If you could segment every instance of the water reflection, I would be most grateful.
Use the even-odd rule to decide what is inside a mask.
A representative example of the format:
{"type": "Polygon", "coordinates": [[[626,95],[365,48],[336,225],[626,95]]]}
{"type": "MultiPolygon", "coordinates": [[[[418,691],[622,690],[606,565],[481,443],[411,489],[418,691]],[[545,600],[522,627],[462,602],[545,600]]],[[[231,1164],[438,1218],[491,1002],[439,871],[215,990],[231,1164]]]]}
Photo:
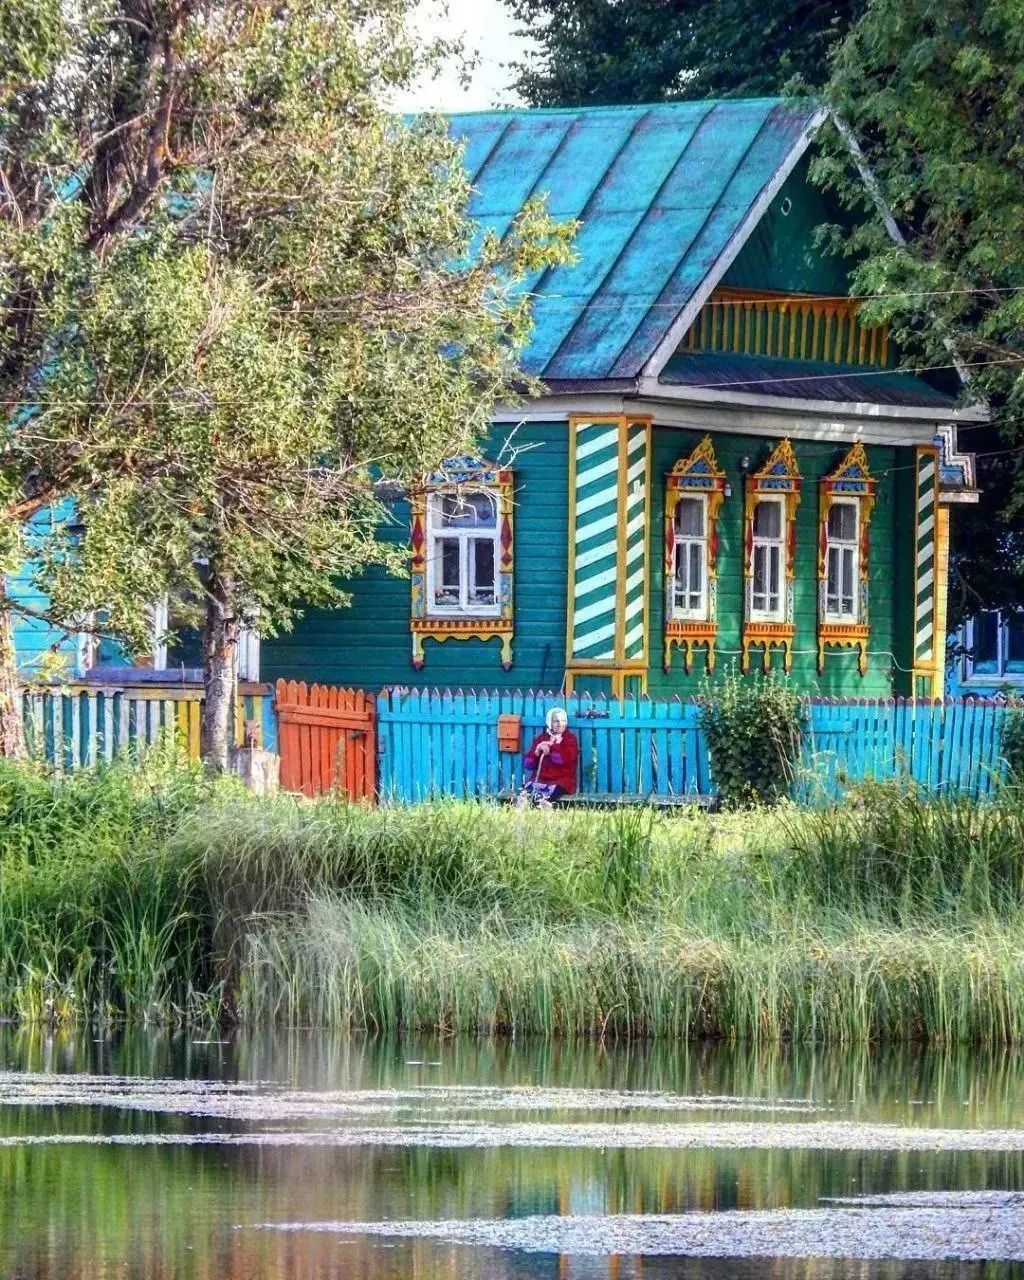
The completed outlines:
{"type": "MultiPolygon", "coordinates": [[[[257,1230],[257,1223],[521,1218],[534,1215],[667,1214],[700,1210],[818,1208],[823,1198],[907,1190],[1024,1189],[1024,1157],[1020,1152],[922,1151],[701,1150],[554,1148],[107,1146],[0,1147],[0,1275],[6,1278],[171,1277],[261,1280],[357,1276],[375,1280],[517,1280],[521,1277],[765,1277],[1024,1277],[1021,1265],[995,1264],[555,1256],[449,1244],[443,1241],[257,1230]]],[[[937,1128],[1024,1128],[1024,1064],[1016,1054],[851,1051],[842,1055],[701,1045],[571,1045],[559,1042],[458,1041],[390,1042],[324,1036],[241,1034],[234,1038],[127,1031],[113,1036],[50,1034],[6,1028],[0,1031],[0,1065],[5,1071],[126,1076],[257,1085],[271,1095],[282,1089],[349,1091],[478,1085],[645,1091],[750,1099],[799,1100],[845,1120],[937,1128]]],[[[45,1134],[143,1134],[250,1130],[252,1121],[173,1112],[24,1104],[0,1107],[0,1138],[45,1134]]],[[[525,1113],[539,1122],[647,1121],[648,1115],[623,1108],[582,1116],[570,1107],[525,1113]]],[[[270,1120],[262,1128],[296,1128],[293,1121],[270,1120]]],[[[746,1118],[773,1124],[772,1116],[752,1110],[746,1118]]],[[[670,1123],[690,1123],[689,1115],[673,1114],[670,1123]]]]}

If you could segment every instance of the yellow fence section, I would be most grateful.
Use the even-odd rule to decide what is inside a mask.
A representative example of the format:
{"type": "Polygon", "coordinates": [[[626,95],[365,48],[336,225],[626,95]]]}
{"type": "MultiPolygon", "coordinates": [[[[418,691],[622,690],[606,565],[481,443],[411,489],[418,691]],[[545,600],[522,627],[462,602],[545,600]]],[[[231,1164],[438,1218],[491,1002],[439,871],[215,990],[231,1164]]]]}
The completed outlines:
{"type": "Polygon", "coordinates": [[[804,294],[784,294],[724,287],[714,292],[683,339],[682,350],[722,352],[821,361],[886,368],[890,362],[888,326],[862,326],[858,317],[859,304],[855,300],[804,294]]]}
{"type": "MultiPolygon", "coordinates": [[[[199,759],[203,691],[200,686],[149,682],[142,684],[89,682],[27,687],[23,690],[23,711],[28,749],[33,757],[46,760],[59,769],[72,769],[112,760],[121,753],[142,750],[172,734],[193,759],[199,759]]],[[[235,745],[249,744],[275,752],[278,746],[273,690],[270,685],[247,683],[239,685],[235,708],[235,745]]]]}

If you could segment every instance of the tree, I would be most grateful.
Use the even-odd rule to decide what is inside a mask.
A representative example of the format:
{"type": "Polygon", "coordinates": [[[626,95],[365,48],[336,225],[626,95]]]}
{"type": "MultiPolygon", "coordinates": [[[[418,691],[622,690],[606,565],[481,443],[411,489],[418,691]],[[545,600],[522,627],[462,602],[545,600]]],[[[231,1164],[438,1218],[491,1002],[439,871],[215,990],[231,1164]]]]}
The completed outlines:
{"type": "Polygon", "coordinates": [[[534,106],[567,106],[647,102],[715,96],[763,96],[777,93],[797,74],[813,85],[826,80],[828,52],[864,9],[867,0],[715,0],[628,0],[506,0],[507,5],[539,49],[519,66],[514,88],[534,106]]]}
{"type": "Polygon", "coordinates": [[[466,183],[456,150],[438,121],[396,121],[382,105],[432,54],[416,48],[406,28],[407,0],[292,0],[288,7],[251,0],[89,0],[75,8],[54,0],[36,0],[2,14],[1,79],[19,86],[1,131],[6,189],[0,248],[6,422],[3,527],[13,557],[25,513],[71,494],[81,517],[75,531],[58,526],[37,554],[56,614],[69,619],[100,609],[110,630],[140,640],[144,603],[170,591],[189,601],[204,629],[203,754],[215,769],[225,767],[239,623],[256,615],[264,632],[288,625],[301,601],[342,601],[337,579],[384,555],[372,534],[382,513],[375,483],[382,478],[406,483],[472,443],[497,398],[510,399],[525,386],[515,361],[528,329],[527,301],[515,289],[524,274],[565,257],[571,228],[552,224],[537,205],[529,207],[502,241],[486,235],[471,260],[466,183]]]}
{"type": "Polygon", "coordinates": [[[993,487],[978,509],[957,512],[950,602],[955,615],[1024,602],[1024,476],[1020,443],[1024,420],[1024,60],[1024,24],[1017,0],[963,0],[957,5],[936,6],[925,0],[873,0],[837,53],[826,94],[844,132],[823,135],[824,152],[812,171],[817,180],[836,191],[846,207],[864,214],[852,233],[830,233],[852,259],[852,292],[881,296],[871,304],[869,318],[888,321],[910,365],[947,367],[961,361],[968,379],[964,398],[989,401],[995,429],[961,430],[962,445],[979,451],[981,484],[993,487]],[[850,142],[860,151],[862,173],[848,163],[850,142]]]}

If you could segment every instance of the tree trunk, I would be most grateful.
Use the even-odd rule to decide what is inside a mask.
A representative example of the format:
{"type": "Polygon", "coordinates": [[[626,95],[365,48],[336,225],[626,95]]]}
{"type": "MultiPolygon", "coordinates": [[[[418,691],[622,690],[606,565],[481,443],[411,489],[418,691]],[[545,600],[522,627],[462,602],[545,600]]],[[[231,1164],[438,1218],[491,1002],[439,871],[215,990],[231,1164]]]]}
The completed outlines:
{"type": "MultiPolygon", "coordinates": [[[[9,610],[0,608],[0,757],[22,759],[27,755],[22,714],[22,697],[18,678],[12,619],[9,610]]],[[[0,592],[4,584],[0,578],[0,592]]]]}
{"type": "Polygon", "coordinates": [[[235,583],[232,577],[214,571],[207,585],[207,601],[203,640],[203,661],[205,698],[201,726],[201,754],[207,769],[215,773],[228,772],[235,705],[239,622],[235,605],[235,583]]]}

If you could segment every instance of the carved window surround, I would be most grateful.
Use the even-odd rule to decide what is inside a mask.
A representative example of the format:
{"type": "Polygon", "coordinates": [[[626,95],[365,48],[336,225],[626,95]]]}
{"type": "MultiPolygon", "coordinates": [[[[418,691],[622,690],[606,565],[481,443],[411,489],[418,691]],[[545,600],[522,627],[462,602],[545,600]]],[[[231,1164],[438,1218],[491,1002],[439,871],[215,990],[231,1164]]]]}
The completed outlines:
{"type": "Polygon", "coordinates": [[[819,546],[818,568],[819,582],[818,623],[818,673],[823,673],[827,648],[849,648],[858,650],[858,669],[862,677],[866,674],[870,631],[869,608],[869,528],[877,491],[877,481],[871,476],[864,446],[858,441],[834,470],[820,481],[819,546]],[[857,506],[859,539],[857,565],[858,592],[855,618],[847,622],[827,616],[827,561],[829,512],[834,503],[842,500],[855,501],[857,506]]]}
{"type": "Polygon", "coordinates": [[[741,670],[745,675],[750,669],[750,652],[753,647],[763,648],[764,669],[769,670],[771,649],[777,647],[783,650],[784,668],[788,674],[792,666],[792,647],[795,636],[794,609],[794,589],[796,534],[796,512],[801,500],[802,480],[790,440],[785,438],[773,451],[763,466],[746,479],[744,534],[745,607],[742,640],[741,670]],[[754,515],[759,502],[767,498],[781,499],[784,510],[785,545],[781,619],[768,621],[754,618],[754,515]]]}
{"type": "Polygon", "coordinates": [[[702,645],[706,647],[706,668],[709,674],[714,671],[717,634],[717,565],[718,543],[717,523],[727,486],[726,475],[718,465],[711,438],[707,434],[688,456],[677,461],[666,477],[664,548],[665,609],[664,636],[664,671],[669,672],[673,645],[683,648],[685,673],[691,673],[694,649],[702,645]],[[707,551],[704,569],[706,576],[703,617],[679,617],[675,604],[675,525],[677,508],[682,497],[698,495],[705,497],[706,543],[707,551]]]}
{"type": "Polygon", "coordinates": [[[513,512],[514,494],[513,471],[482,459],[461,456],[447,460],[411,497],[411,606],[412,666],[420,671],[425,664],[423,644],[427,637],[436,641],[500,638],[502,668],[508,670],[512,667],[513,615],[513,512]],[[428,499],[434,493],[460,493],[487,491],[496,498],[498,528],[495,572],[495,607],[489,616],[468,611],[461,615],[448,611],[443,615],[431,605],[427,559],[430,552],[428,532],[428,499]]]}

